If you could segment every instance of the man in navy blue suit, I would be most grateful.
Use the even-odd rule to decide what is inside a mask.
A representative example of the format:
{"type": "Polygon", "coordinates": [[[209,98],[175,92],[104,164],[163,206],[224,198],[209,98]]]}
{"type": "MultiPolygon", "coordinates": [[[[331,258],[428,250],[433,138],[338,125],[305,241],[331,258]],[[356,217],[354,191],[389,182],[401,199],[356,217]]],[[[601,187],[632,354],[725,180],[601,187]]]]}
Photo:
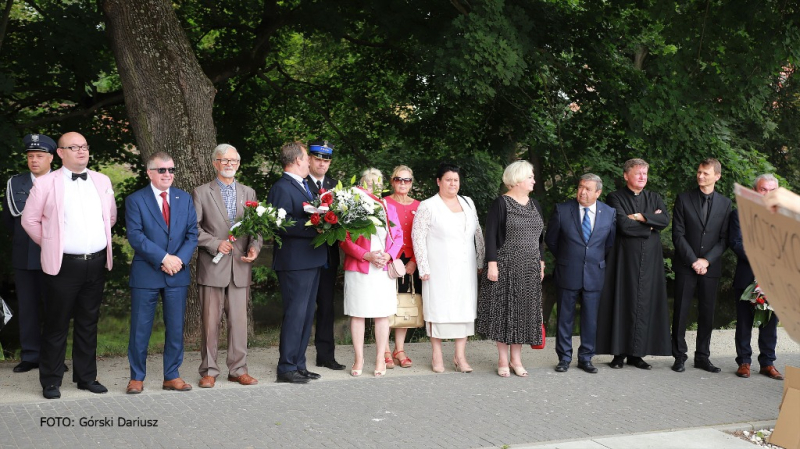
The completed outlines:
{"type": "MultiPolygon", "coordinates": [[[[730,215],[728,239],[729,245],[737,257],[737,263],[733,279],[733,286],[737,310],[737,320],[735,336],[735,343],[737,355],[735,360],[738,365],[737,376],[749,379],[751,372],[752,351],[751,344],[754,316],[754,308],[749,302],[739,300],[745,289],[756,279],[744,250],[738,210],[733,210],[730,215]]],[[[777,331],[778,317],[774,312],[770,319],[759,327],[758,345],[759,349],[758,359],[760,367],[759,373],[776,380],[784,380],[783,376],[774,366],[776,359],[777,331]]],[[[762,174],[755,179],[754,190],[762,195],[778,189],[778,180],[772,174],[762,174]]]]}
{"type": "Polygon", "coordinates": [[[558,326],[556,340],[556,352],[559,358],[556,372],[567,372],[572,358],[572,336],[575,308],[578,297],[582,296],[580,327],[581,344],[578,351],[578,367],[589,373],[597,373],[597,368],[593,366],[591,359],[595,354],[598,308],[605,277],[606,255],[612,250],[615,238],[616,216],[615,210],[598,199],[602,191],[602,179],[595,174],[585,174],[580,179],[577,192],[577,199],[558,204],[548,224],[545,242],[556,258],[555,277],[558,292],[557,301],[558,326]]]}
{"type": "Polygon", "coordinates": [[[309,174],[309,159],[307,147],[299,141],[285,144],[281,149],[281,160],[284,170],[283,176],[273,185],[266,201],[277,208],[283,208],[287,213],[287,219],[295,220],[296,224],[279,233],[283,246],[274,246],[273,267],[277,274],[280,285],[284,311],[279,349],[280,355],[277,370],[277,382],[298,383],[302,384],[322,376],[306,369],[306,354],[315,312],[316,298],[321,268],[325,265],[327,258],[327,250],[324,244],[315,249],[310,242],[317,235],[313,227],[306,227],[307,216],[303,210],[303,203],[311,201],[313,197],[306,178],[309,174]]]}
{"type": "Polygon", "coordinates": [[[175,166],[173,159],[167,153],[157,152],[147,160],[147,173],[151,183],[146,187],[128,196],[125,201],[127,238],[135,253],[131,266],[130,281],[132,306],[128,355],[131,373],[131,379],[126,389],[127,394],[137,394],[142,392],[146,369],[147,350],[152,330],[155,311],[159,296],[162,300],[165,329],[165,341],[163,358],[164,372],[162,388],[166,390],[188,391],[193,387],[181,379],[178,372],[183,360],[183,332],[187,293],[190,282],[189,263],[198,242],[198,229],[196,213],[192,197],[189,193],[171,186],[174,180],[175,166]]]}

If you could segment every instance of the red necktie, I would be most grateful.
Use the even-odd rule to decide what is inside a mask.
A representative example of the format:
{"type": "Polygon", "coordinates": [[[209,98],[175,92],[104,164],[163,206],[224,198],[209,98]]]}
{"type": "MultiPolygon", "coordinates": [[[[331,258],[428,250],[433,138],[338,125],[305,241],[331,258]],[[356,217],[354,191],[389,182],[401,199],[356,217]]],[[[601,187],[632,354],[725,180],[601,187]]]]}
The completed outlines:
{"type": "Polygon", "coordinates": [[[169,228],[170,218],[170,209],[169,204],[167,200],[167,192],[161,192],[160,195],[162,199],[162,214],[166,224],[169,228]]]}

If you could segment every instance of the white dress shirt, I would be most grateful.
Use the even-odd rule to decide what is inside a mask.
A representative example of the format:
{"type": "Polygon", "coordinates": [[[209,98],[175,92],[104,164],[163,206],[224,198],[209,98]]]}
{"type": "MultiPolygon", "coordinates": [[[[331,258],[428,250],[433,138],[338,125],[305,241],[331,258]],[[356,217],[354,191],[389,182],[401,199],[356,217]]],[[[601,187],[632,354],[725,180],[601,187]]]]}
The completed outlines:
{"type": "Polygon", "coordinates": [[[100,196],[91,178],[87,172],[87,179],[72,180],[72,172],[65,168],[63,172],[64,192],[64,217],[63,230],[64,254],[90,254],[98,252],[106,248],[107,243],[100,196]]]}

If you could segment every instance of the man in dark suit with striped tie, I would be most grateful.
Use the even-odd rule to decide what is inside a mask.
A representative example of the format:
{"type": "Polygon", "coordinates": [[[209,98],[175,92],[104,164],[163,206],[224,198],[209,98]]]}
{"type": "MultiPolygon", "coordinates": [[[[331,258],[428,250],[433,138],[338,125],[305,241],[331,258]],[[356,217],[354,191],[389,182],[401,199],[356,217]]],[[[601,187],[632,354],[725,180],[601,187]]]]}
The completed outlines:
{"type": "Polygon", "coordinates": [[[559,372],[567,372],[572,358],[572,337],[575,308],[579,295],[581,299],[581,343],[578,353],[578,367],[586,372],[594,374],[598,371],[590,361],[595,354],[598,308],[605,277],[606,257],[613,248],[615,238],[616,216],[615,210],[598,199],[602,191],[602,179],[593,174],[585,174],[580,178],[576,199],[558,204],[548,224],[545,239],[546,244],[556,259],[555,278],[558,289],[557,304],[558,324],[555,349],[560,360],[555,370],[559,372]]]}
{"type": "Polygon", "coordinates": [[[291,142],[281,148],[281,160],[284,170],[282,177],[271,187],[266,202],[277,208],[283,208],[287,213],[286,220],[295,220],[296,224],[278,233],[282,241],[282,246],[274,245],[273,266],[279,280],[284,310],[279,349],[280,353],[277,371],[277,382],[298,383],[306,383],[312,379],[319,379],[320,375],[307,370],[305,353],[307,348],[313,323],[317,291],[320,278],[320,272],[327,259],[327,251],[325,246],[314,247],[310,242],[317,234],[313,227],[305,226],[307,217],[303,209],[303,203],[314,199],[306,178],[309,173],[309,158],[306,146],[300,142],[291,142]]]}

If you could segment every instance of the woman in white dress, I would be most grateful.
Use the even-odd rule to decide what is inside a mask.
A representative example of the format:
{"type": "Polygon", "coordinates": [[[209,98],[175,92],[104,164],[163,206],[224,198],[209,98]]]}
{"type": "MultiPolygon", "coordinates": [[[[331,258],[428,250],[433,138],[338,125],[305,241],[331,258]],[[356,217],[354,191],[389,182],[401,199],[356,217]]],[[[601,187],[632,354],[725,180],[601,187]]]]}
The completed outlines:
{"type": "Polygon", "coordinates": [[[455,351],[453,362],[457,371],[469,373],[472,369],[466,359],[465,352],[467,337],[475,333],[474,321],[477,314],[477,268],[483,265],[484,241],[474,204],[470,198],[458,195],[460,184],[460,167],[448,164],[441,164],[436,175],[439,193],[421,203],[415,216],[412,233],[413,244],[419,275],[422,280],[423,306],[427,332],[432,344],[432,371],[439,373],[444,372],[444,366],[441,343],[442,339],[455,339],[455,351]]]}
{"type": "Polygon", "coordinates": [[[354,243],[348,238],[341,242],[340,246],[345,254],[344,267],[344,314],[350,316],[351,333],[355,354],[355,359],[351,369],[351,375],[355,377],[361,375],[364,363],[364,348],[365,318],[375,318],[376,358],[374,375],[378,378],[386,374],[386,364],[383,352],[389,341],[389,326],[388,317],[397,311],[396,281],[388,277],[387,265],[398,256],[403,244],[403,234],[394,208],[372,193],[381,191],[382,174],[377,169],[371,168],[362,173],[360,184],[366,186],[363,195],[368,201],[382,203],[389,222],[394,224],[388,233],[385,227],[377,226],[378,233],[368,239],[361,235],[354,243]]]}

